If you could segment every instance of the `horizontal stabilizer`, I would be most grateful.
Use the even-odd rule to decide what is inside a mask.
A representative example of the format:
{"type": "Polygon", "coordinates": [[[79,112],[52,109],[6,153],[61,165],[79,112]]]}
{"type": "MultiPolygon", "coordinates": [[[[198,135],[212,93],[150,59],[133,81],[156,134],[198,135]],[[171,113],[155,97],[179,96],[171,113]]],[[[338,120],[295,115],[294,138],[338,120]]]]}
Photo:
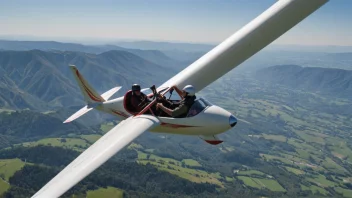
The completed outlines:
{"type": "Polygon", "coordinates": [[[218,137],[214,135],[212,136],[201,136],[199,137],[205,141],[210,144],[215,145],[222,143],[223,141],[218,138],[218,137]]]}
{"type": "Polygon", "coordinates": [[[85,106],[81,109],[72,115],[66,120],[62,123],[67,123],[72,121],[78,118],[91,110],[93,108],[88,108],[87,104],[86,106],[85,106]]]}
{"type": "Polygon", "coordinates": [[[107,91],[100,96],[105,100],[108,100],[111,96],[121,89],[121,86],[117,87],[115,87],[107,91]]]}

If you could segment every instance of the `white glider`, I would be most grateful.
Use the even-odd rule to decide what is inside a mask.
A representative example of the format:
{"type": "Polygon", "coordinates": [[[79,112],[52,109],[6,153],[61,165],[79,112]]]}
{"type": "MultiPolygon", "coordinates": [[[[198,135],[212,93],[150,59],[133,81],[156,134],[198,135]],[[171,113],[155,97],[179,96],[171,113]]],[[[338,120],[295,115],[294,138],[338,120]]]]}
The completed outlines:
{"type": "MultiPolygon", "coordinates": [[[[71,66],[72,71],[85,98],[87,105],[67,119],[65,123],[73,121],[94,108],[114,115],[123,120],[80,155],[33,196],[35,198],[48,198],[59,197],[92,172],[145,131],[193,135],[199,136],[210,144],[218,144],[222,142],[216,135],[224,132],[236,125],[237,119],[229,112],[217,106],[213,105],[203,98],[198,99],[190,109],[186,118],[174,118],[151,115],[142,115],[131,111],[128,101],[131,92],[127,92],[124,97],[108,100],[121,87],[116,87],[101,95],[92,88],[75,67],[71,66]]],[[[163,84],[157,90],[163,95],[173,86],[181,87],[191,84],[199,91],[225,74],[259,51],[293,27],[328,1],[329,0],[279,0],[275,4],[234,34],[188,67],[163,84]]]]}

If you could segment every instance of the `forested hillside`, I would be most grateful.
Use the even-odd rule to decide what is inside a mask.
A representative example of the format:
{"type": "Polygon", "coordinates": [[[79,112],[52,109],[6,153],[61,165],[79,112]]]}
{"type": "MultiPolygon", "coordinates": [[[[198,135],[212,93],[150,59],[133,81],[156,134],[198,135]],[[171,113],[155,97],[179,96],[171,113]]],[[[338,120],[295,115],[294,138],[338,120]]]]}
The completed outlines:
{"type": "Polygon", "coordinates": [[[48,52],[36,50],[30,51],[0,51],[0,90],[0,104],[2,108],[10,108],[21,109],[25,108],[36,109],[45,109],[65,106],[82,104],[82,97],[70,71],[68,67],[69,64],[76,65],[81,72],[97,91],[102,93],[116,86],[123,86],[122,92],[128,90],[133,83],[138,83],[145,87],[149,87],[154,84],[159,85],[174,74],[176,69],[169,65],[161,66],[151,62],[131,53],[123,51],[109,51],[98,55],[79,52],[48,52]]]}

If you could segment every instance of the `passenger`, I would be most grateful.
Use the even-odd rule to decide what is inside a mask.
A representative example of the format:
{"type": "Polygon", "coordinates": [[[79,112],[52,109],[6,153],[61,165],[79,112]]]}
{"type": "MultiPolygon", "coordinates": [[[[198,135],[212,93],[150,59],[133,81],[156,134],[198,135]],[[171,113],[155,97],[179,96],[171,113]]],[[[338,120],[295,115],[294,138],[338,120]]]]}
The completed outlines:
{"type": "Polygon", "coordinates": [[[170,116],[175,118],[179,118],[186,117],[190,108],[193,104],[196,98],[195,94],[195,90],[193,86],[191,85],[186,85],[181,91],[178,87],[174,86],[172,87],[170,91],[173,89],[175,89],[179,95],[180,95],[182,100],[180,102],[179,106],[173,110],[166,107],[161,103],[157,103],[156,108],[159,109],[159,108],[163,111],[170,116]]]}
{"type": "Polygon", "coordinates": [[[136,84],[133,84],[132,87],[132,91],[131,104],[134,108],[135,111],[138,112],[142,111],[143,109],[149,102],[148,98],[145,94],[140,91],[141,89],[140,85],[136,84]]]}

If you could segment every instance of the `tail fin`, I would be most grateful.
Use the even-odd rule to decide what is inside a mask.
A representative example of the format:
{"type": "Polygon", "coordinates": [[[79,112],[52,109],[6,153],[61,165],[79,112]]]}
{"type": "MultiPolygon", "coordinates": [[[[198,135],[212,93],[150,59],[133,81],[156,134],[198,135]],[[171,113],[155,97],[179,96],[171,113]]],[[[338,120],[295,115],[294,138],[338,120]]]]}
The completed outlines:
{"type": "Polygon", "coordinates": [[[102,94],[101,97],[105,100],[107,100],[114,94],[119,90],[121,89],[121,86],[117,87],[115,87],[102,94]]]}
{"type": "Polygon", "coordinates": [[[85,100],[88,104],[100,102],[104,102],[106,100],[96,92],[88,83],[83,77],[78,70],[74,65],[70,65],[70,68],[80,88],[85,100]]]}

